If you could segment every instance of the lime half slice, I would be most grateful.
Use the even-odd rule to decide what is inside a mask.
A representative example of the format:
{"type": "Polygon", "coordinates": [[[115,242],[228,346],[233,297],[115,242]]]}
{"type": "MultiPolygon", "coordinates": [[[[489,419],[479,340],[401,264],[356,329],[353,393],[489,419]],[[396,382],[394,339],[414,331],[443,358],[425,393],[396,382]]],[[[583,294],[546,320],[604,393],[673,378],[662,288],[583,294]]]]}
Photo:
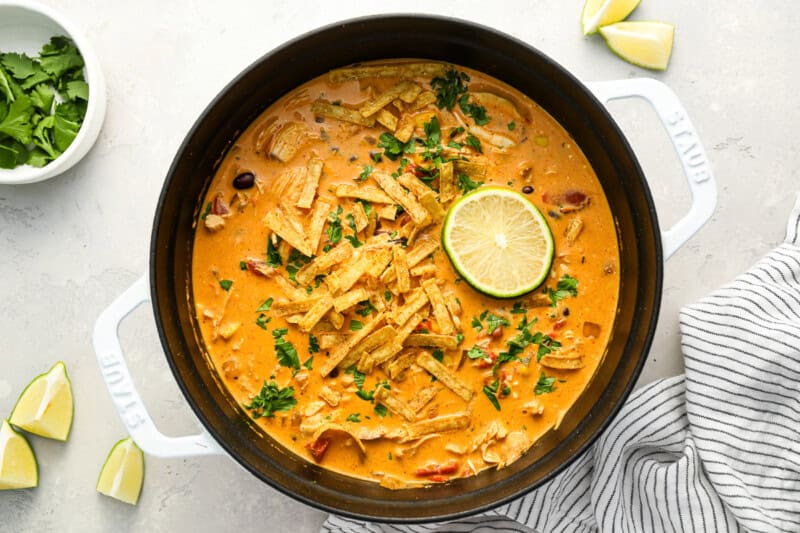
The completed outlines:
{"type": "Polygon", "coordinates": [[[7,420],[3,420],[0,429],[0,490],[31,488],[38,486],[38,465],[35,455],[26,438],[11,427],[7,420]]]}
{"type": "Polygon", "coordinates": [[[462,197],[450,207],[443,226],[442,235],[443,245],[454,267],[473,288],[488,295],[500,298],[511,298],[532,291],[544,281],[548,274],[553,260],[554,244],[550,229],[543,215],[528,199],[516,191],[500,187],[483,187],[462,197]]]}
{"type": "Polygon", "coordinates": [[[71,385],[63,362],[59,361],[46,373],[38,376],[31,381],[21,394],[10,416],[10,423],[28,432],[44,437],[65,441],[69,434],[73,418],[73,397],[71,385]]]}
{"type": "Polygon", "coordinates": [[[641,67],[656,70],[665,70],[668,66],[672,51],[674,36],[674,26],[668,23],[643,21],[633,21],[631,22],[621,22],[602,27],[599,30],[610,49],[624,60],[641,67]]]}
{"type": "Polygon", "coordinates": [[[635,9],[639,4],[641,0],[586,0],[582,13],[582,17],[581,22],[584,35],[589,35],[597,32],[598,28],[607,25],[621,21],[628,17],[635,9]]]}
{"type": "Polygon", "coordinates": [[[115,444],[109,454],[101,470],[96,487],[97,491],[105,495],[132,505],[136,505],[142,489],[144,476],[144,455],[131,438],[125,438],[115,444]]]}

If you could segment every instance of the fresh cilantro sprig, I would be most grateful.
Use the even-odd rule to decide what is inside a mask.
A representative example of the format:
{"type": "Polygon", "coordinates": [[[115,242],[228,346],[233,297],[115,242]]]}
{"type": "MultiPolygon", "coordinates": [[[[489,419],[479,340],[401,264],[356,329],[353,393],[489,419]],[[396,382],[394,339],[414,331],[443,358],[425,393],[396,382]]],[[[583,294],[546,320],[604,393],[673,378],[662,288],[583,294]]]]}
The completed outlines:
{"type": "Polygon", "coordinates": [[[462,194],[466,194],[478,188],[485,183],[482,181],[475,181],[470,178],[467,174],[458,174],[457,177],[458,182],[457,184],[462,194]]]}
{"type": "Polygon", "coordinates": [[[555,385],[556,377],[549,377],[542,371],[536,385],[535,386],[534,391],[535,395],[539,395],[554,392],[552,391],[556,389],[555,385]]]}
{"type": "Polygon", "coordinates": [[[558,302],[570,296],[575,297],[578,295],[578,280],[566,273],[558,282],[555,290],[549,287],[546,290],[551,302],[551,307],[557,307],[558,302]]]}
{"type": "Polygon", "coordinates": [[[290,410],[297,405],[297,401],[294,397],[294,390],[292,386],[281,388],[273,381],[268,382],[264,381],[262,388],[258,395],[254,396],[249,404],[244,404],[245,408],[251,410],[254,419],[262,417],[273,418],[275,412],[285,412],[290,410]]]}
{"type": "Polygon", "coordinates": [[[280,328],[273,330],[272,334],[274,339],[274,345],[277,358],[281,366],[292,368],[295,370],[300,370],[300,364],[297,351],[291,342],[290,342],[283,337],[288,333],[288,328],[280,328]]]}
{"type": "Polygon", "coordinates": [[[450,111],[452,110],[460,96],[467,92],[467,85],[470,80],[469,75],[452,68],[449,68],[445,73],[444,77],[436,77],[431,80],[431,88],[435,91],[437,99],[437,105],[440,109],[445,108],[450,111]]]}

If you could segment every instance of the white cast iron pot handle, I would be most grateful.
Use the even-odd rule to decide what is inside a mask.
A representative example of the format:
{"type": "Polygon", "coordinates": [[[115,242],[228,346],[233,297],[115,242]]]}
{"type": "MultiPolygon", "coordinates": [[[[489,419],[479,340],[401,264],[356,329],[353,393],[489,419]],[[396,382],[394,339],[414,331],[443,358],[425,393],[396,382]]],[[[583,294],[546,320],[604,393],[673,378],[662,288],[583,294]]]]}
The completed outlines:
{"type": "Polygon", "coordinates": [[[141,304],[150,300],[150,294],[147,276],[142,276],[107,308],[100,315],[96,322],[93,335],[93,344],[102,375],[118,413],[133,440],[145,453],[160,457],[185,457],[218,454],[225,453],[206,432],[197,435],[180,437],[168,437],[160,432],[149,415],[135,387],[123,355],[118,336],[118,326],[125,317],[141,304]]]}
{"type": "Polygon", "coordinates": [[[668,258],[693,236],[711,217],[715,209],[717,200],[717,190],[714,177],[703,147],[686,111],[674,93],[664,84],[656,80],[646,78],[587,83],[588,88],[605,104],[614,99],[633,97],[642,97],[653,106],[668,134],[680,159],[692,196],[692,204],[688,213],[672,227],[662,232],[662,241],[664,260],[668,258]]]}

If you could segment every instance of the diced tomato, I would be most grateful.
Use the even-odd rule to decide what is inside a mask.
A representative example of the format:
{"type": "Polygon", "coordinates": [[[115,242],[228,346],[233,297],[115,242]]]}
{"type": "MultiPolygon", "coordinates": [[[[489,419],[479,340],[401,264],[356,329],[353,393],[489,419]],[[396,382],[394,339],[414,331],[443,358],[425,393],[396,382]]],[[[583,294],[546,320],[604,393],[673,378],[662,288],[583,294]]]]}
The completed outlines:
{"type": "Polygon", "coordinates": [[[309,452],[316,462],[320,462],[322,459],[331,441],[329,438],[324,437],[320,437],[315,441],[306,443],[305,447],[309,452]]]}
{"type": "Polygon", "coordinates": [[[556,331],[562,329],[565,325],[567,320],[562,318],[555,322],[552,329],[556,331]]]}
{"type": "Polygon", "coordinates": [[[477,360],[476,366],[481,369],[486,368],[492,367],[496,362],[498,357],[496,353],[491,351],[487,351],[489,358],[482,358],[477,360]]]}
{"type": "Polygon", "coordinates": [[[211,210],[211,214],[222,216],[230,214],[230,210],[227,204],[223,198],[222,194],[218,194],[213,200],[211,210]]]}
{"type": "Polygon", "coordinates": [[[425,330],[429,332],[433,331],[432,330],[432,326],[431,323],[429,319],[424,319],[426,320],[421,321],[416,327],[414,331],[419,332],[425,330]]]}
{"type": "Polygon", "coordinates": [[[434,478],[440,478],[446,475],[449,475],[457,472],[459,468],[458,460],[452,459],[443,464],[430,464],[420,468],[416,472],[417,477],[427,477],[433,481],[446,481],[448,478],[438,479],[434,478]]]}
{"type": "Polygon", "coordinates": [[[433,482],[442,483],[447,481],[450,479],[446,476],[440,475],[439,474],[435,474],[428,477],[428,481],[429,480],[433,482]]]}

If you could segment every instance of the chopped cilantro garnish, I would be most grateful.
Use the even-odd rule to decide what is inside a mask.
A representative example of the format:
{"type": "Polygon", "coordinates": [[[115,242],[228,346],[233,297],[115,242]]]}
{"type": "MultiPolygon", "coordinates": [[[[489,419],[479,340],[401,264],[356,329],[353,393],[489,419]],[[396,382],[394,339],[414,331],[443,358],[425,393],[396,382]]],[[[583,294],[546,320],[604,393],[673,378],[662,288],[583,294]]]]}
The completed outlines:
{"type": "Polygon", "coordinates": [[[495,379],[490,385],[484,385],[483,391],[496,410],[501,411],[500,405],[496,395],[499,385],[499,380],[495,379]]]}
{"type": "Polygon", "coordinates": [[[297,352],[294,346],[283,337],[288,333],[288,328],[279,328],[272,331],[272,335],[274,336],[276,356],[281,366],[297,369],[301,368],[297,352]]]}
{"type": "Polygon", "coordinates": [[[359,389],[363,388],[364,383],[366,375],[360,372],[356,369],[355,364],[346,369],[346,373],[353,375],[354,382],[359,389]]]}
{"type": "Polygon", "coordinates": [[[384,298],[386,302],[390,302],[392,298],[391,292],[388,289],[384,291],[384,298]]]}
{"type": "Polygon", "coordinates": [[[303,363],[303,367],[309,370],[312,370],[313,366],[313,362],[314,356],[312,355],[303,363]]]}
{"type": "Polygon", "coordinates": [[[524,308],[521,302],[515,302],[511,310],[512,315],[513,314],[523,314],[527,313],[527,309],[524,308]]]}
{"type": "MultiPolygon", "coordinates": [[[[386,407],[382,404],[376,404],[374,407],[374,412],[383,418],[384,417],[388,414],[388,411],[386,407]]],[[[391,452],[390,454],[390,460],[391,458],[391,452]]]]}
{"type": "Polygon", "coordinates": [[[244,261],[240,261],[239,264],[240,270],[245,271],[248,269],[247,263],[244,261]]]}
{"type": "Polygon", "coordinates": [[[349,328],[352,331],[358,331],[362,329],[363,329],[363,323],[359,321],[355,320],[351,320],[349,328]]]}
{"type": "Polygon", "coordinates": [[[369,177],[373,170],[373,167],[369,165],[365,165],[362,171],[357,178],[354,179],[357,181],[364,181],[369,177]]]}
{"type": "Polygon", "coordinates": [[[473,135],[469,134],[466,139],[466,144],[478,152],[478,153],[482,153],[482,147],[480,139],[479,139],[473,135]]]}
{"type": "Polygon", "coordinates": [[[360,247],[364,244],[358,240],[358,233],[355,222],[353,213],[349,213],[345,216],[348,222],[348,225],[353,232],[353,235],[348,235],[344,237],[351,243],[354,249],[360,247]]]}
{"type": "Polygon", "coordinates": [[[294,390],[292,386],[281,388],[272,380],[268,384],[265,380],[262,388],[258,395],[254,396],[249,404],[245,404],[244,407],[252,411],[252,415],[254,419],[262,417],[270,418],[274,416],[274,412],[279,411],[283,412],[288,411],[297,405],[297,401],[294,397],[294,390]]]}
{"type": "Polygon", "coordinates": [[[219,280],[219,284],[222,289],[226,291],[229,291],[233,284],[233,281],[228,279],[222,279],[224,280],[219,280]]]}
{"type": "Polygon", "coordinates": [[[507,124],[507,127],[509,131],[513,131],[514,130],[516,125],[514,120],[513,122],[513,120],[507,124]]]}
{"type": "Polygon", "coordinates": [[[553,339],[548,335],[538,332],[532,336],[531,343],[540,345],[537,351],[537,361],[541,360],[542,357],[561,347],[561,343],[553,339]]]}
{"type": "Polygon", "coordinates": [[[359,307],[356,311],[357,314],[363,317],[370,316],[373,312],[379,310],[368,300],[362,301],[364,302],[359,302],[359,307]]]}
{"type": "Polygon", "coordinates": [[[386,157],[393,161],[397,160],[403,153],[413,153],[415,149],[415,142],[413,138],[406,143],[403,143],[390,133],[385,132],[380,135],[379,139],[378,148],[383,148],[386,157]]]}
{"type": "Polygon", "coordinates": [[[373,208],[370,202],[364,200],[358,199],[356,201],[361,204],[367,217],[368,217],[372,214],[373,210],[373,208]]]}
{"type": "Polygon", "coordinates": [[[547,377],[542,370],[534,390],[535,395],[539,395],[543,394],[550,393],[555,389],[555,377],[547,377]]]}
{"type": "Polygon", "coordinates": [[[463,94],[458,101],[460,109],[474,120],[477,125],[482,126],[486,124],[490,121],[490,117],[487,114],[485,107],[478,104],[474,104],[469,102],[468,94],[463,94]]]}
{"type": "Polygon", "coordinates": [[[201,219],[204,221],[211,212],[212,208],[212,203],[208,202],[205,207],[201,215],[201,219]]]}
{"type": "Polygon", "coordinates": [[[487,325],[488,329],[487,332],[490,336],[499,326],[507,326],[511,324],[506,319],[493,314],[489,314],[487,318],[487,325]]]}
{"type": "Polygon", "coordinates": [[[293,249],[288,256],[286,268],[290,280],[296,281],[295,275],[300,268],[309,263],[312,259],[312,257],[307,257],[295,249],[293,249]]]}
{"type": "Polygon", "coordinates": [[[313,334],[309,334],[309,348],[308,350],[310,354],[318,353],[320,351],[320,347],[318,341],[318,340],[313,334]]]}
{"type": "Polygon", "coordinates": [[[282,265],[282,261],[276,245],[273,245],[272,239],[268,237],[267,242],[267,265],[273,268],[276,268],[282,265]]]}
{"type": "Polygon", "coordinates": [[[328,226],[325,231],[330,245],[334,245],[340,242],[342,238],[342,225],[339,216],[343,212],[342,205],[338,206],[336,211],[329,213],[328,222],[328,226]]]}
{"type": "Polygon", "coordinates": [[[551,301],[551,306],[556,307],[558,302],[570,296],[574,297],[578,295],[578,280],[566,274],[558,281],[555,291],[551,288],[547,287],[547,293],[551,301]]]}
{"type": "Polygon", "coordinates": [[[444,357],[444,353],[441,349],[437,349],[432,352],[432,357],[437,360],[437,361],[442,362],[444,357]]]}
{"type": "Polygon", "coordinates": [[[470,80],[469,75],[451,68],[445,72],[445,77],[436,77],[431,80],[431,88],[435,91],[437,99],[437,105],[440,109],[445,108],[448,110],[452,110],[458,100],[459,96],[467,92],[467,84],[470,80]]]}
{"type": "Polygon", "coordinates": [[[478,188],[485,183],[482,181],[475,181],[471,179],[468,175],[464,174],[458,174],[457,178],[458,180],[458,187],[462,193],[462,194],[466,194],[478,188]]]}
{"type": "Polygon", "coordinates": [[[476,345],[471,348],[467,351],[467,357],[474,360],[477,359],[482,359],[491,360],[489,353],[480,347],[476,345]]]}
{"type": "Polygon", "coordinates": [[[267,324],[271,321],[271,317],[267,317],[266,315],[262,313],[257,317],[256,321],[256,325],[265,330],[267,329],[266,324],[267,324]]]}
{"type": "Polygon", "coordinates": [[[353,413],[349,415],[348,415],[346,419],[346,421],[354,423],[359,423],[361,422],[360,417],[360,413],[353,413]]]}
{"type": "Polygon", "coordinates": [[[273,298],[269,297],[256,311],[257,312],[264,312],[269,311],[273,302],[273,298]]]}

